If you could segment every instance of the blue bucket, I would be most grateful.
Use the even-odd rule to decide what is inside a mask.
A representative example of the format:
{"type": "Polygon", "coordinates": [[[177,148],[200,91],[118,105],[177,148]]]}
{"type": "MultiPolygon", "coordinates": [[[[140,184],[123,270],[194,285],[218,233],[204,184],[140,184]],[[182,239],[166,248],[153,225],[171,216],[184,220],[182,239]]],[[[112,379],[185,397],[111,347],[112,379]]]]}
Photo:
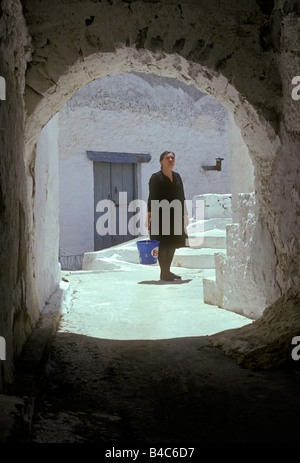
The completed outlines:
{"type": "Polygon", "coordinates": [[[147,265],[156,264],[157,262],[159,247],[160,241],[154,240],[140,240],[142,241],[137,241],[137,245],[139,253],[139,259],[141,264],[147,265]]]}

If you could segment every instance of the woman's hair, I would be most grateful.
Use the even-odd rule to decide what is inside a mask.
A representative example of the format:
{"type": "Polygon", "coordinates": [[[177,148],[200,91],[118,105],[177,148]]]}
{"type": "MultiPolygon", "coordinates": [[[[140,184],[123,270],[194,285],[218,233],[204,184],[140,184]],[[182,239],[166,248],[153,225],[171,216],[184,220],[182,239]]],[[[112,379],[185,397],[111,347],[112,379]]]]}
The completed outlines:
{"type": "Polygon", "coordinates": [[[166,154],[170,153],[174,155],[175,158],[175,154],[171,151],[167,151],[169,150],[165,151],[160,155],[160,162],[163,161],[164,158],[166,154]]]}

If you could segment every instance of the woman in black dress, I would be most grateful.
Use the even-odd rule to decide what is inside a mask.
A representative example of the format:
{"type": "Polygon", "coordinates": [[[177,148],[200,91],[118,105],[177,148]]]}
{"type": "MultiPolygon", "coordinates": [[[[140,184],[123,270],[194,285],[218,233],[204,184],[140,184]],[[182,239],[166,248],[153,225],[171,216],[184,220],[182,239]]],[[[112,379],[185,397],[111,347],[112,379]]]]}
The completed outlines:
{"type": "Polygon", "coordinates": [[[160,158],[161,170],[153,174],[149,181],[148,213],[147,218],[147,226],[150,231],[150,238],[156,240],[160,240],[158,259],[161,271],[160,278],[167,281],[171,281],[181,278],[169,271],[176,247],[177,248],[186,246],[187,235],[185,231],[185,227],[188,223],[188,216],[185,203],[185,198],[183,184],[180,175],[173,171],[175,160],[174,152],[166,151],[161,154],[160,158]],[[164,202],[165,199],[171,207],[164,209],[165,206],[157,208],[160,201],[164,202]]]}

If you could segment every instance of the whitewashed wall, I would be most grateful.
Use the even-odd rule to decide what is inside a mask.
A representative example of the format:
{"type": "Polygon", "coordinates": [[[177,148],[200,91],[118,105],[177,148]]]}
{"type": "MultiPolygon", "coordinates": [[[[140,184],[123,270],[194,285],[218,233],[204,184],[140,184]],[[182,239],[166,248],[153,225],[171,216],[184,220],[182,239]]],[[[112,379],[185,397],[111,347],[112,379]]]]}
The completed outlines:
{"type": "Polygon", "coordinates": [[[150,163],[144,163],[139,166],[138,184],[139,199],[148,200],[148,181],[152,173],[160,169],[159,156],[166,149],[176,152],[176,161],[175,170],[181,174],[185,188],[186,198],[192,200],[194,195],[205,193],[231,193],[230,162],[228,131],[228,112],[217,101],[193,88],[173,79],[160,78],[150,75],[130,73],[117,75],[92,82],[78,90],[64,107],[59,116],[60,236],[60,248],[65,252],[77,254],[94,250],[93,222],[94,218],[93,177],[93,164],[86,156],[86,150],[118,152],[150,153],[152,157],[150,163]],[[217,156],[224,158],[221,171],[203,171],[202,165],[215,165],[217,156]]]}
{"type": "Polygon", "coordinates": [[[38,303],[40,310],[43,309],[45,302],[56,288],[60,280],[60,267],[58,263],[59,241],[59,234],[58,211],[59,198],[58,187],[59,183],[58,162],[58,114],[43,128],[38,141],[35,168],[36,179],[35,190],[36,201],[35,202],[35,213],[36,229],[39,232],[35,234],[34,245],[36,272],[35,271],[38,303]]]}
{"type": "Polygon", "coordinates": [[[232,216],[234,222],[238,221],[239,216],[238,207],[238,193],[250,193],[254,191],[254,170],[252,162],[249,155],[249,151],[242,137],[241,132],[235,123],[233,114],[229,112],[229,121],[228,125],[229,131],[230,161],[231,181],[232,203],[232,216]]]}

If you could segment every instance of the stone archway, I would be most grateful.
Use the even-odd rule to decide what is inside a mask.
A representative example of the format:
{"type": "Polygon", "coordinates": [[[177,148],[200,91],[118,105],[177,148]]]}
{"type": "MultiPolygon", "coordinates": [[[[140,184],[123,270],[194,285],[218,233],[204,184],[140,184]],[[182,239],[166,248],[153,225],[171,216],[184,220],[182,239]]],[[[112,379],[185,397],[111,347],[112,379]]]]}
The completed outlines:
{"type": "MultiPolygon", "coordinates": [[[[100,2],[72,0],[47,2],[43,0],[4,0],[1,5],[1,73],[6,79],[9,104],[1,106],[1,117],[10,136],[4,130],[0,134],[2,142],[0,205],[4,240],[7,244],[3,254],[3,267],[8,271],[0,275],[0,282],[4,303],[5,334],[10,355],[9,366],[14,354],[19,354],[39,315],[36,300],[34,237],[37,233],[34,216],[35,192],[35,146],[41,129],[75,90],[84,83],[113,72],[135,70],[175,77],[194,84],[203,91],[215,97],[232,112],[246,142],[255,168],[255,186],[261,237],[267,237],[274,259],[267,297],[272,301],[278,292],[285,295],[290,287],[299,285],[299,223],[297,209],[299,205],[299,113],[297,103],[291,99],[292,78],[299,73],[299,49],[295,34],[299,14],[295,2],[280,0],[273,2],[228,1],[220,7],[219,2],[208,2],[204,0],[194,3],[183,0],[178,4],[160,1],[104,1],[100,2]]],[[[255,253],[259,281],[265,286],[266,273],[260,251],[256,248],[255,253]]],[[[268,343],[270,328],[263,327],[261,338],[265,347],[268,343]]],[[[272,318],[281,320],[275,308],[271,306],[272,318]]],[[[293,308],[287,327],[293,325],[293,308]]],[[[298,300],[294,298],[290,306],[296,308],[298,300]]],[[[286,340],[291,341],[287,331],[286,340]]]]}
{"type": "Polygon", "coordinates": [[[248,148],[255,169],[257,214],[259,224],[258,241],[263,236],[273,256],[264,268],[263,256],[250,256],[255,262],[256,279],[265,293],[266,302],[270,303],[290,285],[289,277],[277,284],[274,265],[281,244],[279,240],[273,245],[276,232],[273,228],[276,212],[273,208],[271,175],[272,167],[280,147],[280,141],[276,131],[278,127],[277,108],[281,90],[280,73],[271,54],[265,54],[266,48],[275,48],[277,36],[266,37],[272,9],[256,4],[250,8],[247,2],[223,6],[221,15],[217,3],[200,2],[195,5],[185,1],[178,5],[159,2],[147,6],[144,2],[120,2],[115,5],[82,3],[74,1],[71,5],[67,2],[49,9],[45,3],[29,3],[24,0],[24,10],[34,45],[33,61],[27,72],[25,100],[28,114],[26,129],[26,164],[28,173],[33,172],[35,159],[34,148],[40,128],[56,113],[75,90],[89,81],[109,75],[132,71],[153,73],[161,76],[172,77],[194,85],[200,90],[214,97],[233,114],[248,148]]]}
{"type": "MultiPolygon", "coordinates": [[[[77,88],[91,81],[105,76],[127,71],[149,72],[166,77],[171,77],[191,83],[204,93],[210,94],[232,113],[248,147],[255,171],[255,194],[258,204],[257,217],[257,234],[256,241],[251,249],[251,255],[244,264],[245,270],[245,280],[253,277],[253,268],[256,273],[255,278],[259,283],[259,289],[263,294],[267,305],[274,303],[281,293],[287,289],[286,282],[281,281],[281,289],[276,277],[276,266],[280,252],[276,247],[276,243],[272,236],[275,224],[273,218],[276,213],[271,207],[272,187],[270,181],[274,163],[281,148],[279,139],[272,126],[227,80],[222,74],[208,69],[196,63],[190,62],[177,55],[167,55],[134,48],[119,47],[115,53],[93,54],[82,62],[75,64],[68,73],[60,78],[53,88],[49,90],[27,119],[25,135],[26,145],[26,163],[29,172],[32,172],[36,141],[41,129],[62,106],[77,88]],[[266,261],[263,251],[264,246],[271,255],[266,261]],[[250,259],[251,263],[251,271],[247,273],[250,259]],[[68,85],[72,78],[72,88],[68,85]]],[[[232,337],[215,337],[216,343],[231,352],[231,347],[227,346],[228,342],[236,350],[235,338],[236,331],[233,335],[234,341],[229,341],[232,337]]],[[[250,339],[253,340],[252,328],[246,327],[246,334],[250,330],[250,339]]],[[[261,314],[265,307],[259,307],[257,313],[261,314]]],[[[251,349],[257,351],[251,342],[251,349]]],[[[240,355],[244,358],[245,351],[240,355]]]]}
{"type": "Polygon", "coordinates": [[[74,92],[80,87],[93,80],[123,72],[128,72],[132,71],[156,74],[160,76],[176,78],[188,84],[192,84],[201,91],[214,97],[226,108],[233,113],[237,124],[241,130],[244,139],[249,148],[250,154],[255,164],[257,156],[263,161],[272,161],[275,157],[280,145],[279,140],[273,127],[263,116],[260,111],[255,110],[242,94],[237,91],[224,75],[199,64],[187,60],[176,54],[171,55],[126,47],[120,47],[113,53],[99,53],[91,55],[83,61],[79,61],[70,68],[67,73],[62,75],[55,84],[50,87],[39,101],[35,103],[30,91],[25,95],[28,115],[25,128],[26,156],[26,164],[30,165],[32,153],[42,127],[59,111],[74,92]]]}

